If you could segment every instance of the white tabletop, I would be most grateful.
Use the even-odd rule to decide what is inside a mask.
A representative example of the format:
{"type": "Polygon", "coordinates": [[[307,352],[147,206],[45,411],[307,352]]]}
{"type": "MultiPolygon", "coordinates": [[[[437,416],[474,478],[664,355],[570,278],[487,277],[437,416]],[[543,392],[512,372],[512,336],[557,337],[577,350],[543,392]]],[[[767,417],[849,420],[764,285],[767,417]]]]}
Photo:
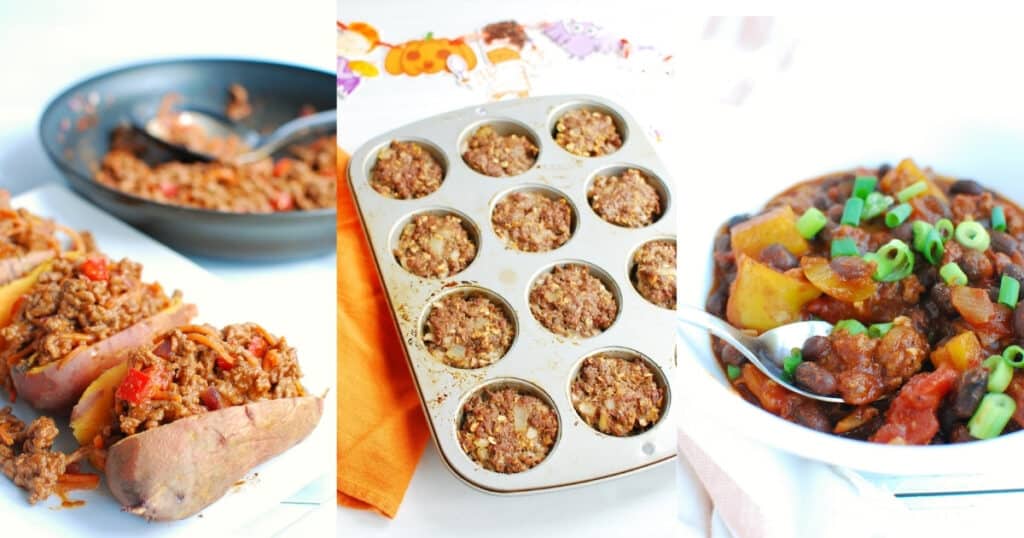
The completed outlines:
{"type": "MultiPolygon", "coordinates": [[[[48,2],[0,2],[0,50],[3,54],[4,83],[0,89],[0,186],[17,194],[51,182],[63,182],[58,169],[49,162],[38,140],[37,122],[47,101],[67,86],[91,73],[138,61],[181,56],[223,56],[268,59],[333,71],[335,67],[334,49],[334,7],[328,2],[303,2],[301,8],[267,0],[242,0],[220,1],[183,0],[159,6],[145,2],[100,0],[61,3],[59,8],[48,2]]],[[[205,269],[237,286],[265,290],[284,290],[293,282],[308,282],[321,290],[334,290],[335,258],[333,254],[298,261],[254,264],[192,259],[205,269]]],[[[249,528],[253,536],[297,533],[330,527],[329,517],[308,517],[319,506],[325,511],[334,505],[333,462],[323,462],[326,476],[270,513],[258,515],[249,528]]],[[[333,315],[334,308],[332,300],[325,313],[333,315]]]]}

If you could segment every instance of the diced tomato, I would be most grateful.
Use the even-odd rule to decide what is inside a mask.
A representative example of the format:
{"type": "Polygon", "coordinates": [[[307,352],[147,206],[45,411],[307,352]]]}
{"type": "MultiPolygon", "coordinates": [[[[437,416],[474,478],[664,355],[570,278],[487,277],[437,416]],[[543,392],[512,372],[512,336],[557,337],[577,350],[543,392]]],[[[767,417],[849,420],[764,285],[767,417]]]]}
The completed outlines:
{"type": "Polygon", "coordinates": [[[164,181],[160,183],[159,187],[160,191],[165,197],[172,198],[176,196],[179,192],[179,188],[176,184],[164,181]]]}
{"type": "Polygon", "coordinates": [[[119,386],[115,394],[117,398],[136,404],[141,403],[146,397],[151,389],[151,379],[150,375],[136,368],[131,368],[125,378],[119,386]]]}
{"type": "Polygon", "coordinates": [[[964,286],[957,286],[952,289],[952,304],[965,320],[972,325],[981,325],[987,323],[994,314],[994,306],[986,290],[978,288],[972,288],[964,286]]]}
{"type": "Polygon", "coordinates": [[[872,442],[894,444],[927,445],[939,430],[939,425],[936,412],[944,397],[952,390],[958,377],[957,371],[947,367],[941,367],[933,372],[916,374],[903,386],[886,413],[886,423],[870,438],[872,442]]]}
{"type": "Polygon", "coordinates": [[[278,211],[286,211],[292,209],[294,206],[294,200],[290,193],[286,192],[279,192],[272,200],[273,207],[278,211]]]}
{"type": "Polygon", "coordinates": [[[212,411],[220,409],[224,406],[222,397],[216,387],[210,386],[200,394],[200,398],[201,402],[208,410],[212,411]]]}
{"type": "Polygon", "coordinates": [[[230,370],[236,366],[235,360],[233,358],[224,356],[218,356],[216,359],[216,366],[222,370],[230,370]]]}
{"type": "Polygon", "coordinates": [[[263,358],[266,353],[268,348],[267,343],[261,336],[254,336],[247,347],[248,351],[258,358],[263,358]]]}
{"type": "Polygon", "coordinates": [[[99,257],[93,257],[85,260],[80,266],[79,270],[87,279],[94,281],[107,281],[110,277],[108,264],[105,258],[99,257]]]}
{"type": "Polygon", "coordinates": [[[285,175],[290,169],[292,165],[292,160],[286,157],[277,161],[274,165],[272,173],[274,177],[281,177],[285,175]]]}
{"type": "Polygon", "coordinates": [[[1020,370],[1016,370],[1010,384],[1005,391],[1007,395],[1011,396],[1014,400],[1016,404],[1016,409],[1012,419],[1019,425],[1024,427],[1024,374],[1020,370]]]}

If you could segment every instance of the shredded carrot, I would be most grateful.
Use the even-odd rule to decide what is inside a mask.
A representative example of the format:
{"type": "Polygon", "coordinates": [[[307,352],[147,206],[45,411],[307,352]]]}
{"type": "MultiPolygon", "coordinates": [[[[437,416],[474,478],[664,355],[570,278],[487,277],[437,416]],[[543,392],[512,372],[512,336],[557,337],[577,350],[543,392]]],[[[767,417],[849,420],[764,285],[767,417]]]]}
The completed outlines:
{"type": "Polygon", "coordinates": [[[96,489],[99,484],[99,475],[90,473],[65,473],[58,478],[58,483],[62,486],[65,491],[90,489],[96,489]]]}
{"type": "Polygon", "coordinates": [[[188,333],[187,336],[190,340],[203,345],[211,349],[226,362],[233,365],[237,362],[235,359],[220,343],[210,339],[207,335],[194,333],[188,333]]]}

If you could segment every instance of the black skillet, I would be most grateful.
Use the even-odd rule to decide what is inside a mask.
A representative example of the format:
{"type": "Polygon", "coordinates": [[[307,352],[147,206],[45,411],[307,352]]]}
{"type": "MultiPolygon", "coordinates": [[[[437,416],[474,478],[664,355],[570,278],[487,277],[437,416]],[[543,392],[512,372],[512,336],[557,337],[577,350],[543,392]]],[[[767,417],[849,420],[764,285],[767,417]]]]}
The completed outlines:
{"type": "MultiPolygon", "coordinates": [[[[224,110],[229,85],[237,82],[247,88],[254,113],[241,124],[264,133],[297,116],[305,105],[324,111],[336,107],[335,76],[329,72],[264,61],[202,58],[165,60],[134,65],[103,73],[73,85],[51,101],[40,119],[39,132],[45,151],[63,173],[71,187],[100,207],[180,251],[210,257],[241,260],[276,260],[309,256],[331,251],[335,246],[335,209],[259,214],[236,214],[168,205],[130,195],[94,182],[93,174],[109,146],[110,131],[153,108],[166,93],[177,92],[186,104],[202,109],[224,110]]],[[[147,160],[174,158],[164,150],[157,148],[147,154],[147,160]]]]}

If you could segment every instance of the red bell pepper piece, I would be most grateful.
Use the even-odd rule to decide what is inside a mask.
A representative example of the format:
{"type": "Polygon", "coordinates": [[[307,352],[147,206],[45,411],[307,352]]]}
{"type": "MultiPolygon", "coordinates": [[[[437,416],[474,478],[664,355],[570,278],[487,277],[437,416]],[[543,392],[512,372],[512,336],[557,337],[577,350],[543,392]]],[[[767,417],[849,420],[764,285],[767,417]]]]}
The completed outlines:
{"type": "Polygon", "coordinates": [[[142,371],[132,367],[125,378],[119,386],[115,394],[117,398],[136,404],[141,403],[146,397],[150,390],[152,380],[150,375],[142,371]]]}
{"type": "Polygon", "coordinates": [[[110,278],[108,263],[103,257],[93,257],[84,261],[79,268],[80,272],[90,280],[95,281],[106,281],[110,278]]]}

